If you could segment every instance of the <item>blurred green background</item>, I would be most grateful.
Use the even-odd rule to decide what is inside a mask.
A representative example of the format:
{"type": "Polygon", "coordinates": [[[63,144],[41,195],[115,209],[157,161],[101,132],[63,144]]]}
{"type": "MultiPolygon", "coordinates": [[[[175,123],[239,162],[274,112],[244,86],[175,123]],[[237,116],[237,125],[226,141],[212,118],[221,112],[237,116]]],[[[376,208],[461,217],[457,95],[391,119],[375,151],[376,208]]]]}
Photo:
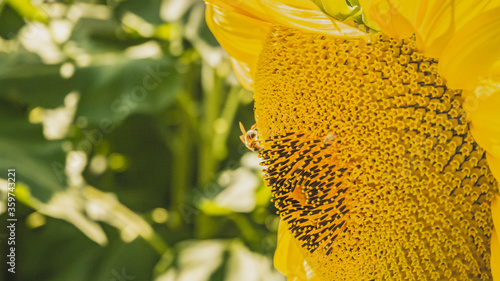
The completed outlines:
{"type": "Polygon", "coordinates": [[[270,191],[263,184],[257,155],[246,148],[239,139],[239,120],[248,128],[254,123],[252,93],[241,88],[232,71],[229,57],[220,47],[206,26],[204,16],[205,5],[201,0],[110,0],[82,1],[0,0],[0,215],[1,280],[63,280],[67,281],[172,280],[198,281],[209,280],[285,280],[272,266],[272,258],[276,245],[277,216],[270,202],[270,191]],[[8,236],[6,207],[7,187],[8,168],[16,168],[16,274],[7,273],[8,236]]]}

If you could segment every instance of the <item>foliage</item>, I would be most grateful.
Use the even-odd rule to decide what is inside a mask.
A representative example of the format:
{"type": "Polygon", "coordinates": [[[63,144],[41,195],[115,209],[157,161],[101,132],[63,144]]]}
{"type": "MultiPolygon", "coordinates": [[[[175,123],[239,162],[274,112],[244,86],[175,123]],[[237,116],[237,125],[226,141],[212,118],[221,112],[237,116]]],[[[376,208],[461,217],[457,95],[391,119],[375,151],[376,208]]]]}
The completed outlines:
{"type": "MultiPolygon", "coordinates": [[[[17,280],[283,280],[272,268],[271,259],[276,243],[277,216],[270,202],[270,192],[262,183],[258,157],[246,149],[239,139],[238,120],[250,127],[253,123],[252,94],[239,86],[232,72],[229,60],[205,25],[203,1],[189,0],[28,1],[7,0],[0,3],[0,141],[1,221],[6,221],[6,187],[7,169],[16,168],[16,230],[17,280]]],[[[0,234],[2,253],[7,253],[6,231],[0,234]]],[[[7,273],[3,280],[14,280],[7,273]]]]}

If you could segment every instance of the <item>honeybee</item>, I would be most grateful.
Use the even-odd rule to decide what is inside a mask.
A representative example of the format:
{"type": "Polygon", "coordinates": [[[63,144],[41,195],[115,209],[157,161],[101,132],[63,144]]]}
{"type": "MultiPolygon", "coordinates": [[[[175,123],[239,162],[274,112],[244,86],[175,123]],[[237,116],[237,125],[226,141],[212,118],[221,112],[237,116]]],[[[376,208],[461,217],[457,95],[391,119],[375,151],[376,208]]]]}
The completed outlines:
{"type": "Polygon", "coordinates": [[[256,130],[257,125],[255,123],[248,132],[247,132],[241,122],[239,122],[240,130],[244,134],[240,136],[240,140],[245,144],[247,148],[255,152],[257,152],[263,149],[258,138],[257,129],[256,130]]]}

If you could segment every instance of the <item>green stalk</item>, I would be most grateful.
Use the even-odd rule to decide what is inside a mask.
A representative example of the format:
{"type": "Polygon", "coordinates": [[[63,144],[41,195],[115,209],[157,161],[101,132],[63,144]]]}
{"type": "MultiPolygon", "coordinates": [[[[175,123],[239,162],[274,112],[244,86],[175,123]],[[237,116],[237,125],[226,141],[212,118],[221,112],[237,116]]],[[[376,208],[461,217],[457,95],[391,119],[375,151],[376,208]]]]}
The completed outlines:
{"type": "MultiPolygon", "coordinates": [[[[169,149],[173,155],[173,169],[171,174],[173,187],[171,191],[171,209],[173,213],[177,214],[176,218],[182,218],[182,214],[181,209],[186,202],[188,188],[193,175],[192,173],[194,139],[196,139],[198,123],[196,116],[196,108],[194,100],[196,88],[194,86],[198,78],[196,65],[192,65],[187,75],[185,89],[177,98],[176,104],[179,110],[180,116],[174,133],[165,136],[165,141],[169,149]]],[[[184,225],[180,219],[171,222],[171,227],[176,228],[184,225]]]]}
{"type": "Polygon", "coordinates": [[[241,86],[233,86],[230,91],[227,98],[223,109],[220,118],[224,123],[226,127],[222,132],[215,134],[213,139],[214,147],[214,155],[217,160],[221,160],[225,158],[227,154],[227,147],[226,143],[230,130],[231,126],[234,125],[234,118],[238,109],[240,100],[239,99],[239,94],[241,90],[241,86]]]}
{"type": "Polygon", "coordinates": [[[214,156],[213,145],[214,123],[219,113],[219,108],[223,90],[223,80],[216,74],[215,69],[212,68],[207,64],[203,62],[202,67],[203,104],[202,106],[203,112],[200,130],[201,135],[200,140],[200,151],[198,175],[198,185],[202,186],[214,180],[215,180],[217,165],[217,161],[214,156]]]}
{"type": "Polygon", "coordinates": [[[165,241],[155,232],[153,232],[153,234],[148,237],[143,237],[148,244],[161,256],[162,255],[169,249],[169,247],[165,241]]]}
{"type": "Polygon", "coordinates": [[[227,217],[234,221],[237,226],[239,229],[243,237],[248,241],[256,241],[259,239],[259,235],[250,222],[244,215],[238,213],[234,213],[230,215],[227,217]]]}

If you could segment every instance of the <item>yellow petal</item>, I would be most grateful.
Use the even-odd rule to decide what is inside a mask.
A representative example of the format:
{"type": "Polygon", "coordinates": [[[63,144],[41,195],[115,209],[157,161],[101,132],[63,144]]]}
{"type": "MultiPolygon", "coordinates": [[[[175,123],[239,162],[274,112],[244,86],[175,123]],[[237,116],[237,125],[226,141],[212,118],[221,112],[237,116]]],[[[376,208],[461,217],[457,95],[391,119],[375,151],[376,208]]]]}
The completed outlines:
{"type": "Polygon", "coordinates": [[[274,23],[280,24],[286,26],[300,29],[307,32],[313,32],[345,37],[357,37],[364,36],[367,34],[346,24],[334,20],[325,14],[310,0],[260,0],[260,1],[274,23]]]}
{"type": "Polygon", "coordinates": [[[500,181],[500,165],[497,165],[500,161],[500,84],[485,81],[473,91],[464,91],[464,102],[463,106],[467,113],[467,118],[469,119],[471,132],[474,138],[479,145],[486,150],[488,163],[491,170],[496,179],[500,181]]]}
{"type": "Polygon", "coordinates": [[[497,231],[500,227],[500,199],[498,195],[493,198],[491,205],[491,208],[494,225],[493,233],[491,239],[491,264],[493,279],[495,281],[500,281],[500,243],[497,231]]]}
{"type": "Polygon", "coordinates": [[[236,60],[232,58],[231,61],[235,74],[240,83],[249,91],[253,91],[253,85],[254,81],[253,79],[253,75],[255,68],[255,66],[249,66],[251,65],[236,60]]]}
{"type": "Polygon", "coordinates": [[[294,275],[291,273],[297,273],[298,277],[303,278],[304,276],[301,271],[304,260],[303,256],[298,247],[294,242],[287,225],[284,221],[280,221],[278,232],[278,243],[277,248],[275,252],[274,259],[274,264],[275,268],[285,275],[287,276],[294,275]]]}
{"type": "Polygon", "coordinates": [[[496,234],[496,229],[494,229],[491,239],[491,265],[492,271],[493,281],[497,281],[500,280],[500,244],[497,233],[496,234]]]}
{"type": "Polygon", "coordinates": [[[491,76],[491,80],[493,81],[500,82],[500,59],[498,59],[493,65],[491,69],[491,72],[489,76],[491,76]]]}
{"type": "Polygon", "coordinates": [[[214,35],[223,48],[228,52],[230,56],[239,61],[251,65],[256,65],[257,60],[266,36],[271,25],[270,23],[242,14],[235,10],[229,10],[220,8],[207,3],[206,12],[206,18],[207,24],[214,35]]]}
{"type": "Polygon", "coordinates": [[[418,1],[408,1],[386,0],[358,0],[363,9],[363,13],[367,16],[369,20],[379,28],[384,33],[398,39],[406,38],[414,33],[414,29],[412,23],[415,17],[418,6],[418,1]]]}
{"type": "Polygon", "coordinates": [[[489,152],[497,155],[500,151],[495,152],[494,145],[500,145],[500,85],[491,83],[492,84],[484,84],[476,88],[476,90],[472,93],[465,93],[464,105],[463,106],[467,113],[467,117],[471,124],[471,130],[473,131],[473,135],[478,143],[480,145],[489,152]]]}
{"type": "Polygon", "coordinates": [[[495,226],[495,229],[500,228],[500,196],[498,195],[496,195],[493,199],[491,203],[491,208],[494,226],[495,226]]]}
{"type": "Polygon", "coordinates": [[[464,107],[467,113],[467,116],[471,123],[472,129],[474,129],[479,139],[481,139],[480,145],[491,153],[496,154],[494,150],[494,145],[500,144],[500,111],[498,110],[500,107],[500,85],[491,83],[492,84],[485,84],[477,87],[473,94],[466,94],[464,103],[464,107]]]}
{"type": "Polygon", "coordinates": [[[442,54],[439,66],[439,72],[447,81],[447,85],[452,88],[473,89],[479,81],[490,78],[493,65],[500,57],[500,7],[482,14],[469,22],[466,26],[457,32],[452,40],[442,54]]]}
{"type": "Polygon", "coordinates": [[[285,275],[286,275],[289,281],[322,281],[319,277],[315,275],[313,271],[306,261],[303,250],[300,247],[294,237],[293,238],[288,229],[288,225],[284,221],[280,221],[278,232],[278,243],[274,258],[274,264],[275,268],[285,275]]]}
{"type": "Polygon", "coordinates": [[[260,0],[247,0],[243,1],[225,0],[204,0],[208,3],[221,8],[227,10],[241,14],[258,19],[264,21],[271,22],[271,19],[267,13],[264,8],[260,3],[260,0]]]}
{"type": "Polygon", "coordinates": [[[490,1],[452,0],[428,0],[421,1],[415,23],[417,30],[417,43],[421,51],[426,55],[432,57],[440,57],[444,49],[449,43],[454,36],[455,32],[459,31],[463,27],[472,19],[500,6],[500,1],[496,0],[490,1]]]}
{"type": "Polygon", "coordinates": [[[498,157],[496,157],[488,153],[486,155],[488,165],[493,175],[497,180],[498,181],[500,181],[500,158],[498,157]]]}
{"type": "Polygon", "coordinates": [[[280,220],[278,230],[277,246],[274,257],[273,261],[274,263],[274,267],[283,274],[286,274],[288,271],[287,259],[286,258],[288,255],[288,250],[291,237],[292,235],[288,234],[288,230],[284,221],[280,220]]]}
{"type": "Polygon", "coordinates": [[[332,19],[321,11],[314,3],[309,0],[251,0],[243,1],[221,0],[207,0],[206,2],[214,5],[229,11],[271,23],[297,28],[309,32],[328,34],[336,36],[353,36],[358,37],[366,35],[365,33],[344,23],[336,21],[332,19]]]}

